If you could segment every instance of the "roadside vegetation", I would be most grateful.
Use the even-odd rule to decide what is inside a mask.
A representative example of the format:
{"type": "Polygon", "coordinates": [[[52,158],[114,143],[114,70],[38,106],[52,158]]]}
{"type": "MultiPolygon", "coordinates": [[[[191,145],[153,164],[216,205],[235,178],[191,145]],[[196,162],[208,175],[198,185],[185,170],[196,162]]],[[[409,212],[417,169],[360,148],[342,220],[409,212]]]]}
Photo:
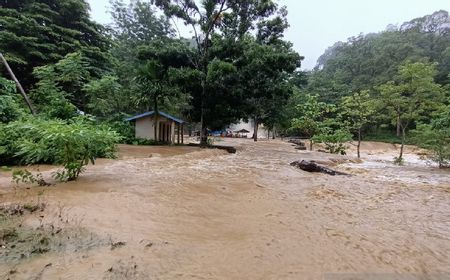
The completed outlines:
{"type": "MultiPolygon", "coordinates": [[[[390,26],[384,32],[357,36],[331,46],[319,59],[316,68],[307,72],[298,70],[303,58],[283,36],[288,25],[286,8],[273,1],[202,1],[200,5],[190,1],[132,1],[129,5],[120,0],[111,1],[112,24],[104,26],[90,20],[88,3],[83,0],[35,0],[30,1],[0,1],[0,19],[3,27],[0,33],[0,49],[27,93],[36,112],[30,112],[2,63],[0,85],[0,166],[22,164],[49,163],[63,166],[54,176],[60,180],[74,180],[82,173],[86,165],[99,157],[114,157],[115,143],[150,144],[156,143],[134,138],[132,125],[123,120],[128,116],[150,110],[163,111],[180,116],[199,127],[201,143],[208,144],[207,130],[222,130],[231,123],[246,119],[265,126],[273,135],[308,137],[312,150],[315,143],[324,143],[328,152],[344,154],[350,139],[357,147],[357,157],[361,155],[361,140],[372,139],[399,143],[400,147],[396,162],[403,162],[403,145],[412,143],[431,150],[440,167],[448,165],[449,123],[445,118],[449,114],[450,56],[449,17],[447,11],[439,11],[397,26],[390,26]],[[183,37],[174,22],[182,22],[192,30],[191,37],[183,37]]],[[[252,133],[256,142],[258,133],[257,127],[252,133]]]]}

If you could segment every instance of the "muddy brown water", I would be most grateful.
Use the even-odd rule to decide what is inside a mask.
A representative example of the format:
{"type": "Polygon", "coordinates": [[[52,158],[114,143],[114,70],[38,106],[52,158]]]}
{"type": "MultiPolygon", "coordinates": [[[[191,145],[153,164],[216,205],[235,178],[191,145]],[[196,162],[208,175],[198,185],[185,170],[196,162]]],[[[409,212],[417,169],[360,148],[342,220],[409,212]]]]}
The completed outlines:
{"type": "MultiPolygon", "coordinates": [[[[379,275],[377,279],[398,279],[389,277],[409,275],[415,279],[439,279],[450,272],[450,172],[422,164],[416,164],[412,159],[417,158],[412,150],[408,155],[413,163],[400,167],[391,164],[396,149],[389,146],[377,146],[360,161],[351,156],[334,156],[322,153],[295,150],[292,145],[281,141],[264,141],[229,140],[219,143],[238,147],[236,155],[219,150],[204,150],[193,147],[142,147],[122,146],[118,160],[101,160],[91,167],[75,182],[64,183],[44,189],[49,213],[64,209],[83,229],[103,238],[125,244],[113,250],[108,246],[98,246],[83,250],[66,252],[51,252],[15,263],[0,263],[0,276],[14,269],[11,279],[344,279],[336,276],[350,275],[369,279],[363,275],[379,275]],[[301,159],[313,159],[354,176],[330,176],[323,174],[311,174],[289,166],[289,162],[301,159]]],[[[43,188],[13,189],[6,172],[0,174],[0,203],[33,196],[43,188]]]]}

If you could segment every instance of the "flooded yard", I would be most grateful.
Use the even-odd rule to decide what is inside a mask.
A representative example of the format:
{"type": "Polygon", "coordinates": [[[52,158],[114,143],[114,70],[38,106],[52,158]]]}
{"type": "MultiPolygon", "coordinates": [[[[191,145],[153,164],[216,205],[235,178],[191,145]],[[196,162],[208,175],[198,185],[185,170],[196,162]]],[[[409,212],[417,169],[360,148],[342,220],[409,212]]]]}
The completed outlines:
{"type": "MultiPolygon", "coordinates": [[[[422,161],[417,150],[407,148],[407,164],[399,167],[391,164],[397,150],[390,144],[364,143],[361,161],[352,155],[340,156],[317,152],[295,150],[292,144],[278,140],[256,142],[235,139],[219,142],[237,147],[237,154],[229,154],[225,151],[192,147],[151,147],[121,146],[118,160],[100,160],[86,170],[77,181],[46,187],[13,186],[9,172],[0,171],[0,203],[4,205],[37,202],[45,204],[45,209],[25,212],[20,218],[20,228],[38,228],[49,235],[48,251],[24,255],[25,248],[3,244],[0,248],[0,279],[369,279],[367,275],[375,275],[373,279],[449,279],[450,265],[450,170],[440,170],[422,161]],[[334,176],[305,172],[289,165],[293,161],[302,159],[313,160],[352,176],[334,176]]],[[[49,177],[52,167],[42,168],[45,177],[49,177]]]]}

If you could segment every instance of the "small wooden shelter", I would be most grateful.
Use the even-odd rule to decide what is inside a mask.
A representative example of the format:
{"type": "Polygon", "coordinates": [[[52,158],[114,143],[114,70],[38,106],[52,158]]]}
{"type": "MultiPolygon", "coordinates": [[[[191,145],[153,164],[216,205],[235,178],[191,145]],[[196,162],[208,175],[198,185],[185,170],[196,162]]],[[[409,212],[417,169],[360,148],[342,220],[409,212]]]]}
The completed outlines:
{"type": "Polygon", "coordinates": [[[170,144],[176,143],[180,144],[184,143],[183,132],[183,126],[185,122],[182,120],[160,111],[158,111],[156,115],[154,111],[150,111],[125,119],[128,121],[134,122],[135,126],[135,137],[163,142],[170,144]],[[156,129],[156,140],[155,137],[155,117],[157,118],[156,129]]]}

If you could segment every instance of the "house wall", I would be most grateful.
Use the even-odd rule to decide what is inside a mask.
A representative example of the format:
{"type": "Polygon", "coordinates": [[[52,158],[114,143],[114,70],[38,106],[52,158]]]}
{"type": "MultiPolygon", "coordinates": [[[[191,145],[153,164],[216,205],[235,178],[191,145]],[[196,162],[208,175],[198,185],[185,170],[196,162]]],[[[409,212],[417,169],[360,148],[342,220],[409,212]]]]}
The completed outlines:
{"type": "MultiPolygon", "coordinates": [[[[142,138],[152,140],[154,140],[154,131],[153,118],[150,116],[149,116],[141,118],[135,120],[135,136],[138,138],[142,138]]],[[[159,124],[159,119],[158,122],[159,124]]]]}
{"type": "MultiPolygon", "coordinates": [[[[142,138],[151,140],[155,140],[154,133],[154,121],[153,116],[149,116],[137,119],[136,118],[135,127],[135,137],[142,138]]],[[[159,115],[156,128],[160,128],[160,123],[164,123],[166,125],[171,125],[169,136],[169,140],[173,143],[175,143],[175,127],[176,123],[175,122],[164,117],[159,115]]],[[[159,134],[163,132],[163,131],[158,131],[157,139],[160,139],[159,134]]],[[[165,128],[168,129],[168,126],[165,128]]],[[[167,134],[166,130],[163,130],[166,132],[167,134]]]]}

